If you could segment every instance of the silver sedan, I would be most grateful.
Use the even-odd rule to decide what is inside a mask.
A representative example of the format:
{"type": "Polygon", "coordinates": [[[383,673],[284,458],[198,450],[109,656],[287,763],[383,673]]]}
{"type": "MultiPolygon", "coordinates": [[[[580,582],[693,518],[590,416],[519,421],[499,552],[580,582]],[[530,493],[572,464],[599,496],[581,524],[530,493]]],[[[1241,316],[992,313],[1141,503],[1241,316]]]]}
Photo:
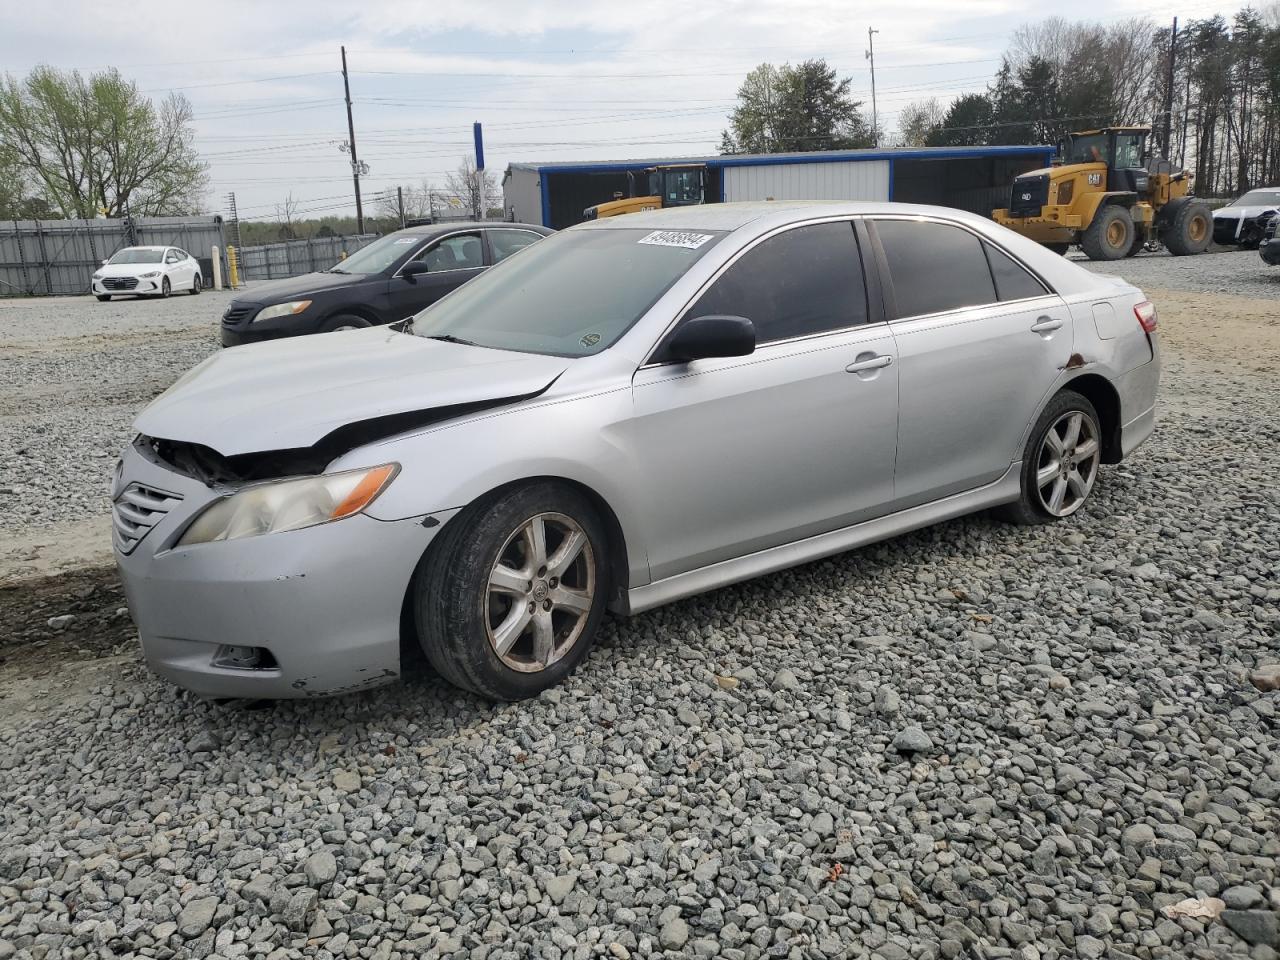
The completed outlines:
{"type": "Polygon", "coordinates": [[[628,614],[990,507],[1019,524],[1066,520],[1085,505],[1104,465],[1120,462],[1152,433],[1159,371],[1155,309],[1133,285],[1091,273],[986,220],[950,209],[892,204],[709,204],[581,224],[527,248],[403,324],[227,350],[189,372],[141,414],[114,481],[115,553],[148,662],[158,673],[200,694],[221,697],[313,696],[371,687],[400,675],[404,644],[419,644],[436,670],[456,684],[495,699],[524,699],[564,679],[585,657],[607,609],[628,614]]]}

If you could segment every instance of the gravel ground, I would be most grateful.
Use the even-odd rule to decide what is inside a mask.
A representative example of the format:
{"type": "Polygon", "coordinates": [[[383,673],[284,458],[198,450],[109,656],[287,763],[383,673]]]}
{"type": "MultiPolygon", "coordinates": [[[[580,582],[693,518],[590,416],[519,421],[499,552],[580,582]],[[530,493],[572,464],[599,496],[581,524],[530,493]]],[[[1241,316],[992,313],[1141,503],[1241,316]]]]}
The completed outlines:
{"type": "MultiPolygon", "coordinates": [[[[977,516],[606,625],[599,648],[566,685],[526,704],[497,706],[458,693],[424,671],[391,688],[330,701],[227,706],[194,700],[152,677],[139,662],[110,572],[92,571],[0,590],[0,957],[500,958],[753,957],[1275,958],[1280,900],[1280,761],[1274,667],[1280,652],[1280,493],[1275,480],[1280,398],[1274,370],[1169,350],[1160,431],[1129,463],[1108,470],[1084,515],[1054,527],[1014,528],[977,516]],[[1217,919],[1166,916],[1166,909],[1190,897],[1217,919]]],[[[1166,260],[1163,288],[1184,264],[1227,256],[1166,260]]],[[[152,391],[161,374],[149,367],[128,382],[152,391]]],[[[1161,304],[1166,323],[1192,322],[1161,304]]]]}
{"type": "Polygon", "coordinates": [[[1275,300],[1280,294],[1280,267],[1269,266],[1261,260],[1257,252],[1215,247],[1213,252],[1191,257],[1175,257],[1165,252],[1153,254],[1143,253],[1127,260],[1093,263],[1076,251],[1071,258],[1097,272],[1121,276],[1142,288],[1152,287],[1169,290],[1206,293],[1218,293],[1275,300]]]}

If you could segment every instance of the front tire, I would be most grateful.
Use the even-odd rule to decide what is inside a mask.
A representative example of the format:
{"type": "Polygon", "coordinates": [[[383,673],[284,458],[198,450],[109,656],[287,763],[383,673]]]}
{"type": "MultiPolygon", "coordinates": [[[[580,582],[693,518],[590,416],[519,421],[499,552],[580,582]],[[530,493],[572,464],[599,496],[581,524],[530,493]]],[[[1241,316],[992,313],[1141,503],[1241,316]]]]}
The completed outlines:
{"type": "Polygon", "coordinates": [[[162,282],[160,296],[162,298],[167,298],[171,296],[171,285],[168,277],[163,277],[162,282]]]}
{"type": "Polygon", "coordinates": [[[322,324],[318,332],[322,333],[344,331],[367,328],[372,325],[366,320],[359,316],[344,314],[340,314],[330,318],[322,324]]]}
{"type": "Polygon", "coordinates": [[[1019,500],[1000,508],[999,513],[1005,520],[1024,525],[1040,524],[1066,519],[1081,508],[1095,486],[1101,462],[1101,431],[1096,410],[1087,398],[1069,389],[1064,389],[1054,396],[1040,416],[1030,434],[1022,459],[1021,490],[1019,500]]]}
{"type": "Polygon", "coordinates": [[[1207,249],[1212,239],[1212,219],[1207,205],[1185,197],[1173,200],[1162,212],[1165,216],[1164,244],[1173,256],[1184,256],[1202,253],[1207,249]]]}
{"type": "Polygon", "coordinates": [[[415,579],[414,607],[420,645],[433,667],[449,682],[494,700],[513,701],[533,697],[564,680],[587,655],[605,610],[609,586],[606,530],[589,501],[571,488],[550,482],[540,482],[508,490],[471,506],[451,520],[433,544],[415,579]]]}
{"type": "Polygon", "coordinates": [[[96,299],[100,302],[106,302],[111,300],[111,296],[107,294],[96,294],[96,299]]]}
{"type": "Polygon", "coordinates": [[[1070,248],[1070,243],[1063,243],[1055,242],[1043,244],[1047,249],[1062,256],[1066,256],[1070,248]]]}
{"type": "Polygon", "coordinates": [[[1126,207],[1110,204],[1099,208],[1090,224],[1081,237],[1081,247],[1091,261],[1120,260],[1127,255],[1134,241],[1135,229],[1131,214],[1126,207]]]}

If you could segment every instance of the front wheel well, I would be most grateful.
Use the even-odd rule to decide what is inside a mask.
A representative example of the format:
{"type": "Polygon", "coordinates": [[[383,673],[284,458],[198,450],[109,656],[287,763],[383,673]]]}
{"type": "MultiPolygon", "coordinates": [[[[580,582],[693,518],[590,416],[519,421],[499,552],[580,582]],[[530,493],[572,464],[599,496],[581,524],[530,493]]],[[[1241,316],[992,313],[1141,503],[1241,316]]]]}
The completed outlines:
{"type": "Polygon", "coordinates": [[[379,325],[384,322],[380,316],[366,306],[353,304],[339,306],[329,311],[320,318],[319,325],[324,323],[336,316],[349,315],[360,317],[372,325],[379,325]]]}
{"type": "Polygon", "coordinates": [[[1104,377],[1097,374],[1084,374],[1067,382],[1062,389],[1076,392],[1084,396],[1092,403],[1101,421],[1099,425],[1102,437],[1102,462],[1110,464],[1119,463],[1123,456],[1121,441],[1121,414],[1120,399],[1113,385],[1104,377]]]}
{"type": "MultiPolygon", "coordinates": [[[[611,587],[610,606],[624,606],[629,586],[629,561],[624,531],[616,514],[606,499],[586,484],[560,476],[544,475],[523,478],[500,485],[479,496],[448,520],[445,524],[466,523],[476,509],[518,487],[538,483],[548,482],[565,486],[587,498],[599,515],[606,529],[608,540],[606,553],[611,587]]],[[[424,663],[425,659],[418,641],[413,604],[414,594],[419,574],[436,544],[441,542],[442,527],[423,553],[410,579],[403,598],[400,620],[400,646],[402,670],[407,665],[424,663]]]]}

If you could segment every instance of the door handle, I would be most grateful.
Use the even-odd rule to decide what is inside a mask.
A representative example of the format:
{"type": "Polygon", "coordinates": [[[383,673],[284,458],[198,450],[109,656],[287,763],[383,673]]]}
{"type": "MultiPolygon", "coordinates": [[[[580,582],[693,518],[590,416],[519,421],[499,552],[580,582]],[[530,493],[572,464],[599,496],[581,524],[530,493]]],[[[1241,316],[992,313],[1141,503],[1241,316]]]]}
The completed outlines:
{"type": "Polygon", "coordinates": [[[1031,331],[1039,333],[1048,333],[1060,329],[1063,325],[1063,319],[1046,316],[1041,316],[1030,328],[1031,331]]]}
{"type": "Polygon", "coordinates": [[[884,368],[890,366],[893,362],[893,357],[889,355],[878,355],[864,359],[858,360],[846,366],[845,371],[851,373],[859,373],[884,368]]]}

